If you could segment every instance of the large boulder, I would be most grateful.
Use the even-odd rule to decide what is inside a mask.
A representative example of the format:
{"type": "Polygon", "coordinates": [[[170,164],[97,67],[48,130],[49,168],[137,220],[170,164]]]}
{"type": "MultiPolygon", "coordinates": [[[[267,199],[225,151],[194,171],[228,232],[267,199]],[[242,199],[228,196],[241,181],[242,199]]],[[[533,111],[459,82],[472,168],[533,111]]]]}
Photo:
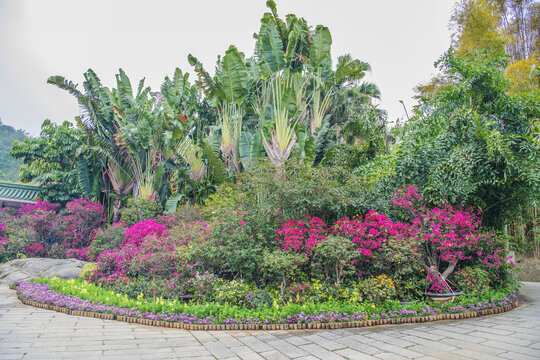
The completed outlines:
{"type": "Polygon", "coordinates": [[[24,259],[19,259],[10,261],[0,266],[0,283],[11,284],[15,281],[26,280],[36,277],[57,277],[65,279],[69,279],[78,278],[83,267],[87,262],[75,259],[61,259],[39,258],[28,258],[24,259]]]}

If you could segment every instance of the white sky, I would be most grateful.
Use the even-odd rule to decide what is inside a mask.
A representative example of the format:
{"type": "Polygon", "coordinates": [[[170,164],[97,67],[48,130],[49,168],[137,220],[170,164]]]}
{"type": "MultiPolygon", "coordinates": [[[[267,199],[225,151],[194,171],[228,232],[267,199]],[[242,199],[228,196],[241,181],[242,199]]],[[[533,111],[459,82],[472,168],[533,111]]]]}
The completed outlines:
{"type": "MultiPolygon", "coordinates": [[[[67,93],[45,83],[49,75],[62,75],[77,83],[81,83],[86,69],[93,68],[106,86],[114,86],[114,75],[121,66],[134,83],[143,77],[154,90],[158,90],[165,75],[171,75],[176,67],[189,72],[192,82],[196,77],[187,60],[187,54],[191,53],[202,61],[208,71],[212,71],[218,54],[223,54],[230,44],[234,44],[249,57],[253,52],[254,44],[253,34],[259,30],[259,21],[266,9],[264,0],[198,0],[194,1],[176,0],[90,0],[0,0],[0,117],[4,123],[37,135],[43,120],[48,118],[57,123],[71,119],[79,113],[75,99],[67,93]]],[[[289,12],[305,18],[310,26],[321,24],[329,27],[333,38],[332,53],[334,57],[347,53],[370,64],[373,72],[364,78],[379,85],[383,98],[381,107],[388,111],[390,121],[406,117],[399,99],[403,99],[409,111],[414,103],[412,98],[414,86],[429,79],[434,72],[433,63],[449,48],[450,38],[448,23],[455,0],[276,0],[278,12],[282,18],[289,12]]]]}

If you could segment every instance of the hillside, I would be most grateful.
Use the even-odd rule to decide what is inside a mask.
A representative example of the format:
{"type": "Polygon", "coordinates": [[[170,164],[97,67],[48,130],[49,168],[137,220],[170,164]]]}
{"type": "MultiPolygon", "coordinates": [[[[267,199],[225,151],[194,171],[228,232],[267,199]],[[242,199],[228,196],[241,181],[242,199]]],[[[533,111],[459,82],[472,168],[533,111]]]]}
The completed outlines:
{"type": "Polygon", "coordinates": [[[10,156],[9,153],[12,147],[11,145],[14,140],[22,141],[27,138],[27,134],[22,130],[17,130],[10,126],[3,124],[0,119],[0,180],[18,181],[18,171],[19,167],[22,163],[22,160],[15,159],[10,156]]]}

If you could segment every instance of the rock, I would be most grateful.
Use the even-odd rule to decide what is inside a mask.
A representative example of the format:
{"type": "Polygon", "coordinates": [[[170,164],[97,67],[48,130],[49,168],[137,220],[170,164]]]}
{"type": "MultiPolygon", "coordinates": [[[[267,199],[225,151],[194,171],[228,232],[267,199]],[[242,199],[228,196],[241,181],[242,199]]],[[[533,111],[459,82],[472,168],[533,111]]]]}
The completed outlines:
{"type": "Polygon", "coordinates": [[[19,259],[10,261],[0,266],[0,283],[10,284],[15,281],[31,279],[35,277],[57,277],[65,279],[69,279],[78,278],[82,269],[87,262],[75,259],[60,259],[38,258],[28,258],[24,259],[19,259]]]}

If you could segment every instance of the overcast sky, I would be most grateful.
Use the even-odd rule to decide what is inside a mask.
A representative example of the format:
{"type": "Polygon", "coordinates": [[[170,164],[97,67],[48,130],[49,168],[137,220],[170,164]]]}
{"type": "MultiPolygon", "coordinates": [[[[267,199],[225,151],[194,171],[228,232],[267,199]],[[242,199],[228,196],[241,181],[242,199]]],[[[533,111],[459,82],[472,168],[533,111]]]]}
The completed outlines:
{"type": "MultiPolygon", "coordinates": [[[[117,68],[123,68],[134,82],[144,77],[153,89],[158,90],[165,75],[172,74],[176,66],[191,73],[190,80],[196,79],[192,69],[186,59],[190,52],[201,60],[206,68],[212,71],[218,54],[222,54],[232,43],[248,56],[253,55],[254,41],[252,35],[259,30],[259,21],[266,9],[264,0],[193,1],[153,0],[149,1],[121,0],[0,0],[0,117],[2,122],[37,135],[43,120],[48,118],[57,123],[67,120],[71,121],[78,113],[76,101],[70,94],[45,83],[49,75],[63,75],[77,83],[82,83],[82,74],[91,67],[108,87],[113,86],[117,68]]],[[[354,57],[370,63],[373,73],[366,75],[366,80],[376,83],[382,91],[382,107],[388,111],[390,121],[406,117],[399,100],[403,100],[409,110],[415,104],[412,98],[414,86],[429,79],[434,72],[433,63],[449,48],[450,38],[448,23],[455,0],[276,0],[280,16],[291,13],[305,18],[310,26],[321,24],[329,27],[333,38],[332,52],[334,59],[348,52],[354,57]]]]}

